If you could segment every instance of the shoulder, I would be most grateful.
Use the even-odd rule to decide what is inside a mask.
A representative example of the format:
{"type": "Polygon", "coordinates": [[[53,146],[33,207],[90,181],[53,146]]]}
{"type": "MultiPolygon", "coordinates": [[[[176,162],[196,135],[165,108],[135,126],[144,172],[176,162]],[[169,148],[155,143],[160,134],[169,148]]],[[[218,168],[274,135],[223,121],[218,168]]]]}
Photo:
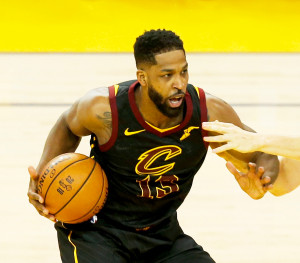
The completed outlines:
{"type": "Polygon", "coordinates": [[[83,118],[92,117],[103,112],[111,112],[109,100],[109,95],[108,88],[102,87],[103,88],[99,88],[88,91],[85,95],[78,100],[77,105],[77,112],[79,115],[79,117],[83,118]]]}
{"type": "Polygon", "coordinates": [[[99,88],[88,91],[85,95],[80,98],[77,103],[78,103],[78,108],[88,110],[94,109],[96,107],[109,107],[109,95],[108,88],[104,87],[100,88],[99,88]]]}
{"type": "Polygon", "coordinates": [[[201,88],[192,84],[189,83],[187,87],[189,92],[196,92],[199,98],[203,93],[205,99],[208,112],[210,112],[212,118],[216,113],[218,117],[218,113],[219,113],[225,110],[231,110],[232,108],[230,105],[223,100],[207,92],[201,88]],[[202,92],[201,93],[201,94],[198,93],[202,92]]]}
{"type": "Polygon", "coordinates": [[[231,105],[221,99],[206,92],[205,94],[206,96],[206,100],[208,115],[209,121],[215,121],[215,120],[237,124],[239,127],[241,124],[241,122],[237,114],[231,105]]]}
{"type": "Polygon", "coordinates": [[[217,111],[218,110],[222,110],[227,107],[231,107],[228,103],[221,99],[209,93],[205,92],[207,107],[211,108],[212,109],[217,111]]]}
{"type": "Polygon", "coordinates": [[[78,100],[75,104],[76,110],[75,108],[77,118],[79,122],[89,130],[93,132],[106,126],[107,124],[107,119],[110,120],[111,116],[111,110],[109,100],[109,94],[107,86],[106,88],[99,88],[88,91],[85,95],[78,100]],[[102,116],[106,116],[106,120],[104,121],[102,116]]]}

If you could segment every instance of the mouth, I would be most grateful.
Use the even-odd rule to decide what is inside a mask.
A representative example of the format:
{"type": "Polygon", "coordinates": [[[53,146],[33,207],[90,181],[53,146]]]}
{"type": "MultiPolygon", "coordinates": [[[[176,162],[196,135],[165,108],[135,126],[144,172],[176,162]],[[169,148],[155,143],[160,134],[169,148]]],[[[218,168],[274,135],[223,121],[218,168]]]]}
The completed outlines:
{"type": "Polygon", "coordinates": [[[184,97],[184,95],[177,95],[173,96],[168,99],[170,107],[173,108],[175,108],[180,107],[183,101],[184,97]]]}

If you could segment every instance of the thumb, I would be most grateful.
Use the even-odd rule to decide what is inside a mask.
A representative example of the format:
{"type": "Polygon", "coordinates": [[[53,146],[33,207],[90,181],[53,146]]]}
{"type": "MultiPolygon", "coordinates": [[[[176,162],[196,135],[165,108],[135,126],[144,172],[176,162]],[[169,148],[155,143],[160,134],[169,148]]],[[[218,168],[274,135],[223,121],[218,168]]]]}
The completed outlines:
{"type": "Polygon", "coordinates": [[[35,168],[33,166],[29,166],[28,169],[28,171],[32,180],[37,180],[39,176],[38,175],[35,168]]]}
{"type": "Polygon", "coordinates": [[[226,163],[226,166],[230,173],[234,175],[235,179],[237,180],[241,177],[240,173],[233,164],[229,161],[226,163]]]}

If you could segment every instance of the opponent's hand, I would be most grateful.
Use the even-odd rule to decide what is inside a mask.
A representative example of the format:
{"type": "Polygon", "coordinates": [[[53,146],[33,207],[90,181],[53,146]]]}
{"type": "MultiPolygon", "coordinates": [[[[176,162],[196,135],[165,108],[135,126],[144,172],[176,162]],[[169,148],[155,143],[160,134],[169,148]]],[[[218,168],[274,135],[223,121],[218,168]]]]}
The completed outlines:
{"type": "Polygon", "coordinates": [[[202,128],[208,131],[220,133],[221,135],[204,137],[204,141],[211,142],[225,143],[225,144],[212,150],[214,153],[218,153],[233,149],[234,150],[244,153],[257,151],[259,150],[258,139],[256,134],[251,132],[246,131],[230,123],[226,123],[216,121],[212,122],[203,122],[202,128]]]}
{"type": "Polygon", "coordinates": [[[234,176],[242,190],[248,194],[251,198],[255,199],[259,199],[263,197],[268,190],[272,189],[273,185],[268,183],[270,183],[271,179],[269,176],[263,176],[264,172],[264,168],[260,166],[257,170],[256,168],[256,164],[254,163],[250,163],[248,164],[249,168],[248,172],[246,173],[239,172],[231,162],[227,162],[226,165],[227,168],[234,176]]]}
{"type": "Polygon", "coordinates": [[[27,194],[29,198],[29,202],[35,207],[39,214],[49,219],[54,222],[56,222],[55,216],[51,214],[50,215],[48,210],[44,205],[44,199],[38,194],[37,189],[38,182],[39,176],[36,171],[34,167],[31,166],[27,168],[30,175],[30,180],[28,192],[27,194]]]}

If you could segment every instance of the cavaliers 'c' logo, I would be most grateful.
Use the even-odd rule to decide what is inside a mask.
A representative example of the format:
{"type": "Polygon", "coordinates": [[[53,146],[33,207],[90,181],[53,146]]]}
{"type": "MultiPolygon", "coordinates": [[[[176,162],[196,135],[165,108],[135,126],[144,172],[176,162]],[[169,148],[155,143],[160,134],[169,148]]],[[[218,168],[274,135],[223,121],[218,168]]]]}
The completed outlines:
{"type": "Polygon", "coordinates": [[[155,166],[155,160],[164,155],[165,155],[165,159],[163,160],[167,161],[172,158],[182,153],[182,149],[180,147],[173,145],[164,145],[166,146],[162,146],[154,148],[142,154],[138,159],[139,161],[135,168],[136,173],[140,175],[147,174],[159,176],[167,172],[173,168],[175,164],[175,162],[171,162],[161,166],[155,166]]]}

